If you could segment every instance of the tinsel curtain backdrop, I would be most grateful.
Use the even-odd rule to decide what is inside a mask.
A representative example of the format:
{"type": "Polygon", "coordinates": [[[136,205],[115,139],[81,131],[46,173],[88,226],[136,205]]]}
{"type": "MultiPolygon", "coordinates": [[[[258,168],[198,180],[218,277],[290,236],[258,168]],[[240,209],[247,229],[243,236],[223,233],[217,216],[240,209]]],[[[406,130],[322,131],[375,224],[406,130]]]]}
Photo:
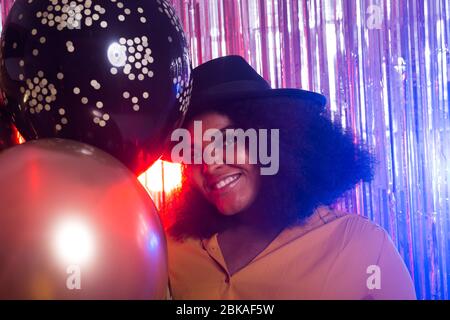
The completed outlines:
{"type": "MultiPolygon", "coordinates": [[[[321,92],[329,98],[327,110],[329,116],[351,130],[374,150],[378,163],[374,181],[369,184],[361,184],[336,206],[349,212],[366,216],[386,229],[397,246],[415,281],[418,299],[449,299],[450,273],[450,123],[449,119],[450,65],[450,2],[446,0],[172,0],[188,35],[194,67],[215,57],[231,54],[243,55],[274,87],[294,87],[321,92]]],[[[2,23],[13,1],[1,0],[1,17],[2,23]]]]}

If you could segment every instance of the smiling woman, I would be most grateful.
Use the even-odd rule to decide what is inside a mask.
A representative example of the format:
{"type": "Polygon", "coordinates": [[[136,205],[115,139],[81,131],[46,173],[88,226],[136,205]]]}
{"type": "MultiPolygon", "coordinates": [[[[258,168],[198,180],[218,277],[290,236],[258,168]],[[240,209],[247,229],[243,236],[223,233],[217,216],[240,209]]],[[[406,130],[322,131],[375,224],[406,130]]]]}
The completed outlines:
{"type": "MultiPolygon", "coordinates": [[[[239,149],[233,141],[227,143],[235,146],[235,159],[245,159],[241,162],[215,158],[215,162],[188,163],[184,165],[184,182],[178,192],[174,193],[163,214],[168,235],[169,271],[172,294],[175,299],[415,299],[415,293],[409,273],[386,232],[378,226],[359,216],[331,210],[327,207],[360,181],[371,181],[374,161],[371,155],[354,137],[322,114],[325,98],[316,93],[293,89],[272,89],[241,57],[231,56],[213,60],[193,70],[194,86],[191,105],[183,127],[193,136],[195,123],[201,120],[203,134],[208,130],[224,131],[228,128],[279,130],[279,171],[274,175],[262,175],[259,170],[262,165],[249,162],[249,144],[239,149]],[[381,271],[372,275],[374,269],[381,271]]],[[[192,146],[200,155],[215,142],[206,141],[194,142],[192,146]]],[[[266,146],[268,153],[276,146],[270,144],[266,146]]]]}

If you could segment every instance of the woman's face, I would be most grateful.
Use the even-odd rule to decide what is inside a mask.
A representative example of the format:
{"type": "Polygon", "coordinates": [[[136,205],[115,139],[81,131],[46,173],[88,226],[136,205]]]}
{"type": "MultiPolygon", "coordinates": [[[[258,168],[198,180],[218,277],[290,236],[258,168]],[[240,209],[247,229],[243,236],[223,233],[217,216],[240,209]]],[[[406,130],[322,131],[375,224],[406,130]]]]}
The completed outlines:
{"type": "MultiPolygon", "coordinates": [[[[238,213],[250,206],[255,199],[258,191],[260,178],[258,165],[249,164],[249,156],[246,148],[235,148],[235,153],[240,152],[244,154],[235,154],[235,160],[230,163],[226,163],[225,153],[224,149],[222,164],[217,161],[207,165],[203,160],[202,164],[191,164],[187,166],[189,180],[205,197],[209,201],[217,208],[219,212],[225,215],[233,215],[238,213]],[[245,159],[243,164],[238,164],[236,159],[245,159]]],[[[195,118],[187,127],[191,137],[194,137],[194,121],[201,121],[202,127],[202,137],[207,129],[213,129],[222,130],[225,138],[225,129],[233,128],[233,124],[227,116],[216,113],[205,113],[195,118]]],[[[197,145],[198,141],[193,141],[192,152],[202,155],[205,149],[211,142],[202,142],[202,145],[197,145]]],[[[229,143],[224,139],[224,146],[229,143]]]]}

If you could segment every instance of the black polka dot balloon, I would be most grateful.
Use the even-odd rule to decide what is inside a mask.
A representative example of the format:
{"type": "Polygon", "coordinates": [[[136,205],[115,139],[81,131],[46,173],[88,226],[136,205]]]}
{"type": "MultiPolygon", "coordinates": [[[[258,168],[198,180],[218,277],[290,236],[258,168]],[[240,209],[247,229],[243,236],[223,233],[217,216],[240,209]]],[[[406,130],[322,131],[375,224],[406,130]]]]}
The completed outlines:
{"type": "Polygon", "coordinates": [[[171,131],[180,125],[188,107],[192,85],[190,60],[185,36],[179,20],[170,4],[163,0],[121,0],[16,0],[8,16],[2,32],[0,83],[4,100],[4,109],[26,140],[54,137],[76,140],[96,146],[114,155],[136,173],[142,172],[161,155],[171,131]]]}

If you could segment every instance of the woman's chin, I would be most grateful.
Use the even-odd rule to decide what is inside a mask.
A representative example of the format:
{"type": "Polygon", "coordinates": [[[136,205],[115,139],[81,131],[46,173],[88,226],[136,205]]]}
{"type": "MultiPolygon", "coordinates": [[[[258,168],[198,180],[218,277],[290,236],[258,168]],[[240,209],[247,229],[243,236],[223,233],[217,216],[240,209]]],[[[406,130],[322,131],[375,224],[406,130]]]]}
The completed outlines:
{"type": "Polygon", "coordinates": [[[240,210],[235,209],[226,207],[216,207],[220,214],[224,216],[233,216],[239,214],[240,210]]]}
{"type": "Polygon", "coordinates": [[[247,211],[247,210],[251,205],[253,201],[244,202],[240,201],[226,201],[228,202],[222,201],[224,202],[214,202],[214,204],[217,210],[221,215],[226,216],[235,216],[241,214],[242,214],[247,211]]]}

